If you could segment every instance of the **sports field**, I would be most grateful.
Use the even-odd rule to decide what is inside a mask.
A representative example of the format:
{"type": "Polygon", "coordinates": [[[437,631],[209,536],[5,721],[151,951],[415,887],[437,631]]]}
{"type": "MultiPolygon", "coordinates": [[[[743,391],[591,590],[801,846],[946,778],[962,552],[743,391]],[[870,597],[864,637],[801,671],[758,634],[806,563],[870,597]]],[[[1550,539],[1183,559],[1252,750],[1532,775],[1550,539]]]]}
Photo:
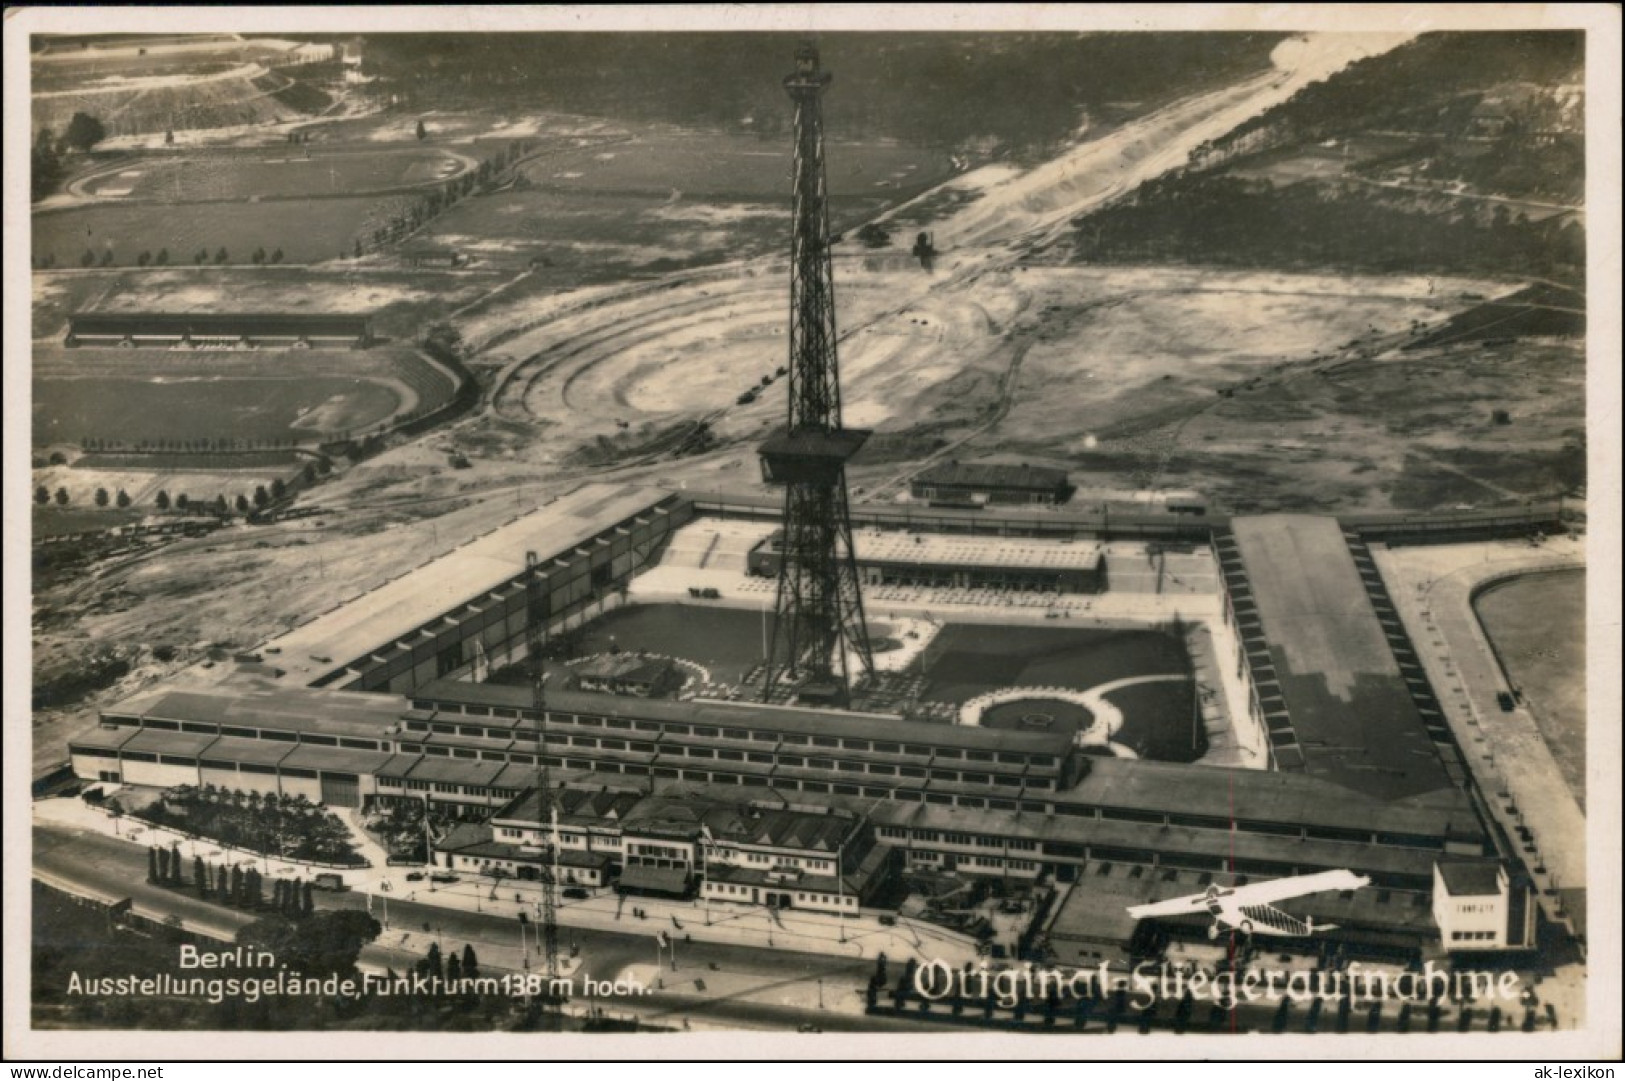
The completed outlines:
{"type": "Polygon", "coordinates": [[[1586,580],[1584,571],[1526,576],[1490,588],[1475,600],[1474,607],[1510,680],[1519,689],[1578,804],[1585,806],[1586,720],[1585,607],[1586,580]]]}
{"type": "Polygon", "coordinates": [[[76,444],[89,440],[125,450],[243,450],[271,444],[304,443],[367,431],[400,413],[427,411],[446,401],[453,389],[449,379],[410,350],[385,346],[369,350],[311,350],[205,351],[37,348],[32,385],[33,442],[37,446],[76,444]]]}
{"type": "Polygon", "coordinates": [[[292,146],[267,152],[210,154],[175,158],[135,159],[73,183],[72,190],[89,198],[188,203],[225,200],[272,199],[358,195],[436,184],[462,174],[470,164],[468,159],[434,147],[403,150],[335,151],[310,153],[292,146]]]}
{"type": "Polygon", "coordinates": [[[92,438],[132,444],[147,439],[193,440],[229,436],[252,443],[363,429],[388,417],[401,402],[391,387],[361,377],[305,377],[296,381],[273,378],[203,378],[195,380],[157,380],[109,378],[92,380],[36,381],[34,388],[34,439],[41,444],[70,443],[92,438]]]}

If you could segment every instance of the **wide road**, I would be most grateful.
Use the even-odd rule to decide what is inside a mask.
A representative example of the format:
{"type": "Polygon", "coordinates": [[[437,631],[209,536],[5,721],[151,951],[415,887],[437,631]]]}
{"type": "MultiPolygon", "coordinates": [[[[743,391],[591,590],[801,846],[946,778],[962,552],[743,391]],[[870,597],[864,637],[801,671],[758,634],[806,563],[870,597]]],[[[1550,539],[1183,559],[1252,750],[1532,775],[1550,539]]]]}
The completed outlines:
{"type": "MultiPolygon", "coordinates": [[[[833,958],[725,944],[677,943],[677,971],[671,970],[670,951],[662,951],[663,979],[671,988],[598,1001],[609,1014],[633,1014],[658,1025],[681,1028],[686,1018],[712,1026],[724,1022],[733,1027],[780,1030],[811,1026],[830,1031],[913,1031],[947,1027],[758,1000],[756,996],[794,988],[810,1003],[819,980],[830,1003],[863,987],[873,969],[872,961],[833,958]],[[703,994],[694,989],[695,978],[748,988],[731,994],[703,994]]],[[[146,855],[141,847],[115,838],[55,825],[35,824],[33,864],[42,879],[61,888],[77,887],[112,897],[130,897],[143,914],[178,915],[187,926],[228,940],[257,917],[200,899],[189,890],[171,890],[147,883],[146,855]]],[[[362,953],[362,964],[406,972],[423,956],[430,942],[438,940],[447,951],[472,943],[484,968],[520,971],[536,966],[534,924],[525,930],[532,956],[524,960],[519,950],[520,925],[515,919],[390,900],[388,929],[362,953]]],[[[623,932],[561,927],[558,935],[563,957],[579,947],[581,963],[574,980],[614,981],[629,965],[652,966],[657,958],[653,924],[648,931],[623,932]]],[[[366,895],[316,893],[317,907],[365,908],[366,895]]]]}

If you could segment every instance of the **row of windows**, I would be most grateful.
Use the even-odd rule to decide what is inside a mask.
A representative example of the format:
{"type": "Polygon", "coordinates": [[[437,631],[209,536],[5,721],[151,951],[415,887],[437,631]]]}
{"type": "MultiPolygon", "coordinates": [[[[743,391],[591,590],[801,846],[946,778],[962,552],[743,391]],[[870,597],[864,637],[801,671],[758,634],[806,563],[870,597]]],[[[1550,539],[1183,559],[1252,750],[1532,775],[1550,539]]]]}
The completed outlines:
{"type": "Polygon", "coordinates": [[[463,785],[410,778],[379,777],[377,783],[380,788],[404,788],[409,791],[432,792],[449,795],[459,795],[488,798],[510,798],[517,794],[515,790],[474,785],[463,785]]]}
{"type": "Polygon", "coordinates": [[[1492,941],[1496,939],[1496,933],[1492,931],[1452,931],[1451,940],[1456,942],[1467,941],[1492,941]]]}
{"type": "MultiPolygon", "coordinates": [[[[834,904],[841,907],[856,907],[858,898],[814,892],[796,891],[793,895],[796,901],[808,903],[834,904]]],[[[714,895],[718,894],[746,897],[752,895],[752,890],[762,888],[725,883],[717,883],[711,882],[706,885],[707,892],[714,895]]],[[[768,887],[768,893],[780,893],[789,891],[778,891],[768,887]]]]}
{"type": "Polygon", "coordinates": [[[977,835],[955,832],[944,832],[929,830],[914,830],[904,827],[882,826],[877,829],[877,834],[882,838],[896,840],[911,840],[917,843],[942,844],[966,847],[1001,848],[1016,851],[1035,851],[1039,844],[1034,840],[995,835],[977,835]]]}

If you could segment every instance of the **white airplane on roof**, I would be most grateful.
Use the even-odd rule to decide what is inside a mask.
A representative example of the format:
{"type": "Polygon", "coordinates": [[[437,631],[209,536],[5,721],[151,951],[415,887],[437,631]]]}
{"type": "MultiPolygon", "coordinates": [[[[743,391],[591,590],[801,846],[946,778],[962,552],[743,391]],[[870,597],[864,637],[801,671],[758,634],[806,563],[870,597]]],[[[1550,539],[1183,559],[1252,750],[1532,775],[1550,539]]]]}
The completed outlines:
{"type": "Polygon", "coordinates": [[[1347,870],[1336,870],[1232,887],[1210,886],[1205,892],[1127,908],[1130,917],[1140,919],[1209,913],[1214,921],[1208,929],[1208,938],[1216,938],[1223,928],[1233,928],[1248,936],[1255,933],[1287,937],[1304,937],[1336,928],[1331,924],[1315,925],[1312,918],[1301,919],[1275,907],[1272,903],[1315,893],[1358,889],[1370,884],[1370,879],[1347,870]]]}

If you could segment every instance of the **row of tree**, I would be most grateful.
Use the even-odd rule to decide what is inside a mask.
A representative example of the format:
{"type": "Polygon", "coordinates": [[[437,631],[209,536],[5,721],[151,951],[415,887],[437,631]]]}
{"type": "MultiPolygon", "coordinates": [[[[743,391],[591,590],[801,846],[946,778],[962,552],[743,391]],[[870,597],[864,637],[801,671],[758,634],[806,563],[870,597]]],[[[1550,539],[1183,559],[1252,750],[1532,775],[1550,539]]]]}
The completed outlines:
{"type": "MultiPolygon", "coordinates": [[[[190,884],[201,899],[250,910],[266,907],[262,873],[251,865],[217,865],[195,855],[191,862],[190,884]]],[[[312,881],[305,879],[295,880],[278,878],[274,880],[269,906],[284,918],[297,919],[311,916],[315,912],[312,881]]],[[[149,846],[147,882],[174,888],[183,888],[188,885],[179,843],[175,842],[169,847],[149,846]]]]}
{"type": "MultiPolygon", "coordinates": [[[[112,247],[105,248],[99,257],[93,249],[87,247],[78,259],[81,268],[112,267],[118,263],[112,247]]],[[[162,247],[155,253],[146,248],[138,254],[135,261],[136,267],[168,267],[172,259],[168,247],[162,247]]],[[[193,262],[198,266],[227,264],[231,258],[228,249],[221,245],[212,255],[205,246],[194,253],[193,262]]],[[[251,253],[250,260],[255,266],[280,264],[286,257],[279,246],[269,253],[261,245],[251,253]]],[[[58,265],[54,252],[33,257],[34,269],[53,269],[58,265]]]]}
{"type": "MultiPolygon", "coordinates": [[[[358,259],[368,251],[378,250],[418,230],[477,189],[483,192],[490,189],[501,172],[522,158],[534,146],[530,141],[514,140],[496,154],[481,161],[475,170],[447,181],[440,187],[422,196],[372,231],[366,242],[359,235],[354,241],[353,254],[358,259]]],[[[420,123],[420,138],[425,138],[420,123]]]]}

